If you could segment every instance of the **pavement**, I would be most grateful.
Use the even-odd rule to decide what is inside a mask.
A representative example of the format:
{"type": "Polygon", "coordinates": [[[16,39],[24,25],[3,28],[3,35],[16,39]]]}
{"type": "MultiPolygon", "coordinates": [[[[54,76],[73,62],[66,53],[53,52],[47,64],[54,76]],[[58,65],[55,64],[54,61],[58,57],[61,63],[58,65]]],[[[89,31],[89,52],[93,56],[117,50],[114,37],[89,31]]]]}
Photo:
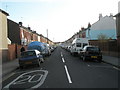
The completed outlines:
{"type": "Polygon", "coordinates": [[[2,66],[0,63],[0,90],[1,90],[2,86],[2,82],[7,76],[8,75],[19,67],[18,59],[14,59],[16,60],[12,60],[7,62],[2,63],[2,66]]]}
{"type": "MultiPolygon", "coordinates": [[[[2,82],[2,65],[0,63],[0,82],[2,82]]],[[[2,84],[0,84],[0,90],[1,90],[2,86],[2,84]]]]}
{"type": "Polygon", "coordinates": [[[16,60],[13,60],[6,62],[2,64],[2,78],[3,78],[8,74],[12,72],[18,68],[19,66],[19,64],[18,59],[14,59],[16,60]]]}
{"type": "Polygon", "coordinates": [[[103,62],[110,64],[119,68],[120,68],[120,58],[109,56],[103,55],[103,62]]]}

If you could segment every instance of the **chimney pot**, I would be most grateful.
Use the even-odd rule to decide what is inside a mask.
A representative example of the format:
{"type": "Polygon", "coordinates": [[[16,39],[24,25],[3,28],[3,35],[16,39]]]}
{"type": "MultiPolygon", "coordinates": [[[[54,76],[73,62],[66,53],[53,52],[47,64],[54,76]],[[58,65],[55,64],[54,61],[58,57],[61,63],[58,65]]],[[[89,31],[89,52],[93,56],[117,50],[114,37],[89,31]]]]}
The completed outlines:
{"type": "Polygon", "coordinates": [[[32,30],[30,29],[32,28],[28,27],[29,30],[32,30]]]}

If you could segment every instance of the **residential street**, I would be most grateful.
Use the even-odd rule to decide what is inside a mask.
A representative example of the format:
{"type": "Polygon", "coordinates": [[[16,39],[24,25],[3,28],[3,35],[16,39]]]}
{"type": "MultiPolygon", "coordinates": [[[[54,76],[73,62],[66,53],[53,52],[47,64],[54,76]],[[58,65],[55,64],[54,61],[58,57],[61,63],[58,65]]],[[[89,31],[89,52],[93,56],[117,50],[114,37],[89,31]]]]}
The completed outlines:
{"type": "Polygon", "coordinates": [[[119,73],[119,69],[117,69],[113,66],[105,63],[103,62],[100,63],[96,61],[89,61],[85,62],[80,59],[79,57],[70,55],[70,53],[60,47],[57,47],[51,56],[45,58],[45,60],[43,64],[42,62],[40,67],[33,66],[22,69],[18,69],[10,74],[8,79],[7,77],[3,82],[3,90],[7,90],[9,87],[9,90],[12,90],[12,88],[21,88],[21,90],[25,89],[40,88],[118,88],[118,84],[120,80],[118,80],[119,73]]]}
{"type": "Polygon", "coordinates": [[[92,89],[99,89],[120,90],[120,0],[103,0],[105,1],[97,0],[61,0],[28,0],[24,1],[20,0],[15,1],[13,0],[2,0],[0,11],[0,54],[0,90],[36,90],[53,88],[56,89],[60,88],[65,89],[92,89]],[[89,9],[90,11],[89,15],[88,13],[89,9]]]}

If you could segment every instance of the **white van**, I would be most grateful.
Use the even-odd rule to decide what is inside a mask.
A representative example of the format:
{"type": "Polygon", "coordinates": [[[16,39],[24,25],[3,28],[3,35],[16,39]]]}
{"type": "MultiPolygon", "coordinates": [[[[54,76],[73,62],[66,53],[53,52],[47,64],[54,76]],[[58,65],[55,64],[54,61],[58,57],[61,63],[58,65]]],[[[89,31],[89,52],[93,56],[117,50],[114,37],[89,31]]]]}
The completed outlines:
{"type": "Polygon", "coordinates": [[[78,52],[79,52],[85,47],[83,46],[89,45],[88,39],[86,38],[75,38],[72,43],[70,50],[70,53],[73,55],[78,54],[78,52]]]}

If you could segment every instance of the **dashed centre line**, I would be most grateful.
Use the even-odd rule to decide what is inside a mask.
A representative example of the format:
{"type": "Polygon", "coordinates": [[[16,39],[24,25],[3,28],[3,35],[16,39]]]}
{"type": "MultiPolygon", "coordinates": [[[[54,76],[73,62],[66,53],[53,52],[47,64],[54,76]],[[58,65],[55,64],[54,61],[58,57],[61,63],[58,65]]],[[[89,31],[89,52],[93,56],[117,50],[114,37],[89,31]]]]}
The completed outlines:
{"type": "MultiPolygon", "coordinates": [[[[66,65],[64,65],[65,70],[67,75],[68,81],[69,83],[73,83],[72,82],[70,75],[68,71],[68,69],[66,65]]],[[[65,63],[65,60],[61,51],[61,55],[63,63],[65,63]]]]}
{"type": "Polygon", "coordinates": [[[61,57],[63,57],[62,51],[61,53],[61,57]]]}
{"type": "Polygon", "coordinates": [[[65,69],[68,79],[69,83],[72,83],[72,81],[69,73],[66,65],[65,66],[64,65],[65,69]]]}
{"type": "Polygon", "coordinates": [[[61,55],[63,63],[65,63],[65,60],[61,51],[61,55]]]}
{"type": "Polygon", "coordinates": [[[89,67],[91,65],[88,64],[87,66],[89,67]]]}
{"type": "Polygon", "coordinates": [[[63,57],[62,60],[64,64],[65,62],[64,58],[63,57]]]}

